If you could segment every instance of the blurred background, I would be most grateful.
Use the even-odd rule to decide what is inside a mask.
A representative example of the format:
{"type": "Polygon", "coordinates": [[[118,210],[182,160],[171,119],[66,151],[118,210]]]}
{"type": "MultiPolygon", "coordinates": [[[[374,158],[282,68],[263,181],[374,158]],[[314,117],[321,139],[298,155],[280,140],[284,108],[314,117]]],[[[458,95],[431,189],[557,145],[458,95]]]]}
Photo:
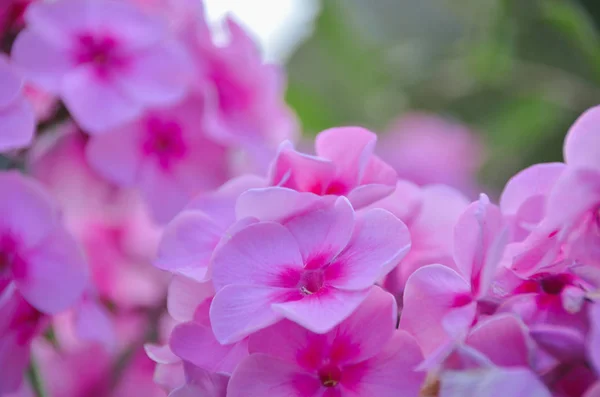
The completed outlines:
{"type": "Polygon", "coordinates": [[[397,118],[414,111],[431,112],[465,125],[479,136],[486,148],[478,175],[480,183],[491,191],[498,191],[511,175],[532,163],[562,160],[562,141],[568,128],[582,111],[600,102],[600,3],[595,0],[257,0],[205,0],[209,18],[215,23],[229,11],[249,29],[259,42],[266,57],[285,66],[288,72],[288,101],[298,115],[307,137],[335,125],[361,125],[381,133],[387,131],[397,118]]]}

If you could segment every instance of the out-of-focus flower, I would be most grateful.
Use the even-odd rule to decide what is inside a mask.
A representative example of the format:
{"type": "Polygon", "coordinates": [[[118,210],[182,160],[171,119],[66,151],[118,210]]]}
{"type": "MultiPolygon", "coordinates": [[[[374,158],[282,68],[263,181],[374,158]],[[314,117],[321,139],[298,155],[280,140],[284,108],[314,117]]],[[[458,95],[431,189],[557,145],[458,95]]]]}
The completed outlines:
{"type": "Polygon", "coordinates": [[[485,150],[478,137],[464,126],[438,116],[422,113],[410,113],[396,120],[382,137],[377,153],[396,170],[400,178],[411,181],[419,185],[436,184],[445,184],[470,194],[477,188],[476,178],[477,173],[485,158],[485,150]]]}
{"type": "Polygon", "coordinates": [[[103,132],[135,119],[148,107],[171,104],[179,100],[186,94],[191,74],[191,64],[187,54],[180,44],[173,39],[161,20],[144,13],[129,3],[112,0],[61,0],[54,2],[38,2],[29,7],[26,16],[27,27],[17,38],[12,51],[14,61],[23,71],[27,80],[62,99],[77,123],[90,133],[103,132]]]}
{"type": "Polygon", "coordinates": [[[23,81],[14,68],[4,56],[0,56],[0,152],[21,148],[29,145],[33,139],[35,127],[35,121],[33,111],[30,105],[24,96],[23,89],[23,81]]]}

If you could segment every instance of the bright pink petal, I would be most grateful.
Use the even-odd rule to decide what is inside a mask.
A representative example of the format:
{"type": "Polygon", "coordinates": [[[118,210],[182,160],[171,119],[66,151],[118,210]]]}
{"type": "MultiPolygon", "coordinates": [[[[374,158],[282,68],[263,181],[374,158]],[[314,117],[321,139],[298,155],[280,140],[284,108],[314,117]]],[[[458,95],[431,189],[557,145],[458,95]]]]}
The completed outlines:
{"type": "Polygon", "coordinates": [[[140,171],[138,178],[138,188],[144,200],[147,204],[154,220],[159,223],[163,224],[168,222],[183,209],[196,192],[191,192],[188,186],[181,184],[172,174],[149,162],[145,162],[140,171]]]}
{"type": "Polygon", "coordinates": [[[92,134],[110,130],[133,120],[141,114],[142,110],[141,106],[130,98],[109,80],[101,79],[93,68],[83,65],[69,72],[64,78],[61,89],[61,95],[72,116],[83,129],[92,134]]]}
{"type": "Polygon", "coordinates": [[[540,325],[531,326],[530,334],[534,341],[547,352],[563,362],[570,362],[574,360],[579,360],[586,356],[586,338],[584,334],[578,330],[572,328],[567,325],[563,326],[546,325],[542,324],[540,325]]]}
{"type": "Polygon", "coordinates": [[[524,368],[502,369],[504,368],[493,368],[491,369],[486,369],[456,372],[448,372],[443,375],[441,381],[440,397],[477,397],[481,396],[492,397],[551,397],[550,393],[536,375],[528,369],[524,368]]]}
{"type": "Polygon", "coordinates": [[[421,351],[414,339],[408,333],[401,331],[396,331],[380,353],[365,362],[344,368],[344,375],[347,379],[342,378],[342,388],[355,393],[349,395],[386,397],[407,396],[417,396],[424,382],[426,373],[414,370],[423,359],[421,351]]]}
{"type": "Polygon", "coordinates": [[[271,304],[285,300],[288,290],[279,288],[247,285],[228,285],[216,293],[210,309],[210,318],[214,334],[218,341],[223,344],[228,344],[236,342],[256,331],[281,320],[282,316],[271,309],[271,304]]]}
{"type": "Polygon", "coordinates": [[[302,397],[318,397],[322,388],[321,384],[316,375],[304,373],[301,368],[281,360],[260,354],[254,354],[244,360],[232,375],[227,393],[228,397],[289,397],[293,396],[302,397]]]}
{"type": "Polygon", "coordinates": [[[87,4],[90,2],[68,1],[63,1],[53,2],[36,2],[28,7],[25,16],[27,23],[39,32],[43,32],[46,39],[58,45],[68,45],[70,40],[77,34],[84,30],[89,22],[87,4]]]}
{"type": "Polygon", "coordinates": [[[308,329],[313,332],[321,334],[328,332],[343,321],[362,303],[369,293],[369,289],[357,291],[344,291],[329,287],[325,287],[315,294],[304,296],[302,299],[298,300],[272,304],[272,310],[282,316],[308,329]]]}
{"type": "Polygon", "coordinates": [[[25,29],[18,36],[13,46],[11,54],[14,63],[23,73],[27,81],[31,82],[43,89],[54,94],[59,94],[62,86],[63,79],[67,72],[71,69],[72,65],[65,50],[55,45],[47,40],[41,34],[30,29],[25,29]]]}
{"type": "Polygon", "coordinates": [[[91,137],[86,146],[86,158],[91,167],[99,174],[112,182],[122,186],[133,186],[137,179],[143,159],[141,148],[141,131],[138,125],[132,124],[127,125],[98,136],[91,137]]]}
{"type": "Polygon", "coordinates": [[[87,266],[82,252],[73,238],[64,230],[56,229],[50,236],[28,253],[26,258],[27,268],[22,276],[15,279],[18,289],[29,303],[41,311],[53,314],[66,309],[77,301],[81,297],[87,282],[88,275],[87,266]]]}
{"type": "Polygon", "coordinates": [[[236,204],[236,213],[237,219],[249,217],[254,217],[262,221],[282,221],[295,214],[302,213],[312,208],[325,205],[333,200],[321,197],[311,193],[302,193],[286,188],[271,187],[263,188],[251,189],[246,192],[241,194],[236,204]]]}
{"type": "MultiPolygon", "coordinates": [[[[211,217],[199,211],[184,211],[174,218],[168,225],[163,235],[154,265],[161,269],[176,272],[191,268],[208,270],[209,262],[213,252],[225,231],[213,221],[211,217]]],[[[203,278],[196,281],[204,281],[203,278]]]]}
{"type": "Polygon", "coordinates": [[[181,99],[186,94],[187,88],[192,76],[190,60],[185,50],[174,42],[154,46],[143,52],[138,53],[128,66],[127,72],[119,76],[118,84],[126,95],[142,103],[155,106],[172,104],[181,99]]]}
{"type": "Polygon", "coordinates": [[[280,224],[269,222],[261,222],[249,226],[239,231],[229,240],[215,252],[213,259],[213,282],[217,291],[229,284],[264,285],[287,287],[295,287],[295,285],[286,285],[288,281],[286,275],[291,272],[295,274],[302,270],[303,261],[296,241],[290,232],[280,224]]]}
{"type": "Polygon", "coordinates": [[[26,147],[32,142],[35,130],[35,117],[31,105],[23,98],[19,98],[9,106],[4,108],[0,108],[0,152],[26,147]]]}
{"type": "Polygon", "coordinates": [[[329,129],[319,133],[315,141],[316,152],[319,156],[333,161],[336,166],[336,177],[347,185],[354,187],[358,184],[362,178],[373,153],[377,138],[375,134],[363,128],[357,127],[341,127],[329,129]]]}
{"type": "Polygon", "coordinates": [[[373,204],[368,208],[382,208],[389,211],[409,226],[409,227],[418,215],[419,210],[420,211],[423,199],[422,189],[414,183],[407,181],[399,180],[393,193],[387,197],[373,204]]]}
{"type": "Polygon", "coordinates": [[[117,339],[115,328],[108,311],[104,306],[90,299],[85,299],[76,310],[75,321],[76,332],[78,337],[87,342],[102,344],[108,351],[113,351],[116,345],[117,339]]]}
{"type": "Polygon", "coordinates": [[[569,131],[565,139],[564,148],[564,154],[565,160],[568,165],[580,168],[592,168],[600,171],[600,132],[597,127],[600,121],[600,107],[593,107],[582,114],[573,125],[569,131]]]}
{"type": "Polygon", "coordinates": [[[201,283],[183,276],[175,275],[171,280],[168,291],[167,298],[167,309],[172,318],[180,322],[191,321],[194,317],[197,307],[203,302],[214,295],[214,289],[211,282],[201,283]]]}
{"type": "Polygon", "coordinates": [[[298,243],[305,264],[310,264],[312,260],[318,260],[324,264],[327,263],[342,251],[346,246],[353,232],[354,224],[354,211],[347,199],[340,197],[333,205],[311,211],[305,213],[294,217],[285,223],[286,228],[290,231],[298,243]]]}
{"type": "Polygon", "coordinates": [[[269,174],[269,178],[271,185],[276,186],[286,187],[303,192],[310,192],[321,195],[325,193],[327,187],[335,175],[335,166],[331,161],[297,152],[289,140],[281,144],[277,155],[270,168],[269,174]]]}
{"type": "Polygon", "coordinates": [[[351,290],[357,290],[367,288],[379,280],[393,269],[409,251],[411,244],[410,234],[405,224],[388,211],[381,209],[372,209],[363,213],[356,222],[352,237],[346,248],[335,260],[328,272],[331,272],[331,284],[336,287],[351,290]]]}
{"type": "MultiPolygon", "coordinates": [[[[450,338],[442,325],[441,320],[454,308],[471,305],[471,293],[470,286],[456,271],[441,265],[429,265],[419,269],[409,277],[404,291],[403,308],[400,320],[400,329],[404,329],[416,338],[426,357],[450,338]]],[[[471,318],[475,316],[475,307],[472,305],[471,318]]]]}
{"type": "Polygon", "coordinates": [[[466,339],[466,343],[487,356],[494,364],[504,367],[510,367],[519,366],[528,367],[531,363],[532,341],[529,339],[526,327],[517,317],[509,314],[500,314],[486,319],[481,322],[474,328],[466,339]],[[506,349],[508,345],[511,349],[506,349]]]}
{"type": "Polygon", "coordinates": [[[583,396],[584,397],[600,397],[600,381],[598,381],[592,385],[586,392],[583,396]]]}

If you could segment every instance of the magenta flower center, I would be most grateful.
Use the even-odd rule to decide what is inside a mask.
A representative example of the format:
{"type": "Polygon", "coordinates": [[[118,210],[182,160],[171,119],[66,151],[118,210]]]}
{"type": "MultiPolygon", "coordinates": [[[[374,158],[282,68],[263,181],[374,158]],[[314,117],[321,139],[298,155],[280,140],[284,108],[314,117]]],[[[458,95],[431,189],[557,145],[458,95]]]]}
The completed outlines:
{"type": "Polygon", "coordinates": [[[150,118],[147,122],[147,133],[146,138],[143,144],[143,150],[145,155],[155,157],[162,169],[168,169],[172,166],[174,162],[181,158],[185,155],[187,149],[183,137],[182,129],[178,123],[171,121],[165,121],[155,118],[150,118]]]}
{"type": "Polygon", "coordinates": [[[322,269],[317,269],[315,270],[308,270],[303,273],[300,281],[299,286],[300,290],[303,295],[311,295],[319,291],[323,287],[324,281],[324,275],[322,269]]]}
{"type": "Polygon", "coordinates": [[[98,36],[90,34],[83,34],[78,37],[76,56],[76,63],[83,64],[93,65],[98,73],[104,76],[112,70],[124,66],[126,62],[125,58],[119,51],[119,44],[113,37],[106,35],[102,36],[98,36]]]}
{"type": "Polygon", "coordinates": [[[0,236],[0,281],[9,277],[15,270],[15,263],[17,263],[17,245],[15,240],[9,235],[0,236]]]}
{"type": "Polygon", "coordinates": [[[566,274],[557,274],[545,277],[540,281],[540,285],[543,292],[550,295],[560,295],[563,289],[567,286],[571,284],[571,277],[566,274]]]}
{"type": "Polygon", "coordinates": [[[332,365],[326,365],[319,370],[318,373],[321,384],[326,387],[334,387],[340,382],[342,373],[340,369],[336,366],[332,365]]]}

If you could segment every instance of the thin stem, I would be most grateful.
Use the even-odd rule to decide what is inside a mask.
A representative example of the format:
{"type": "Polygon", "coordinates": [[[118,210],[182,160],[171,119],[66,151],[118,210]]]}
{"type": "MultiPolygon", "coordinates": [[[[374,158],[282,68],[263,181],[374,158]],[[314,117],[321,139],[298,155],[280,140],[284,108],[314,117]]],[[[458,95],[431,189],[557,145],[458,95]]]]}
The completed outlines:
{"type": "Polygon", "coordinates": [[[31,385],[33,391],[36,397],[47,397],[43,385],[42,379],[37,366],[32,360],[27,371],[26,375],[31,385]]]}

